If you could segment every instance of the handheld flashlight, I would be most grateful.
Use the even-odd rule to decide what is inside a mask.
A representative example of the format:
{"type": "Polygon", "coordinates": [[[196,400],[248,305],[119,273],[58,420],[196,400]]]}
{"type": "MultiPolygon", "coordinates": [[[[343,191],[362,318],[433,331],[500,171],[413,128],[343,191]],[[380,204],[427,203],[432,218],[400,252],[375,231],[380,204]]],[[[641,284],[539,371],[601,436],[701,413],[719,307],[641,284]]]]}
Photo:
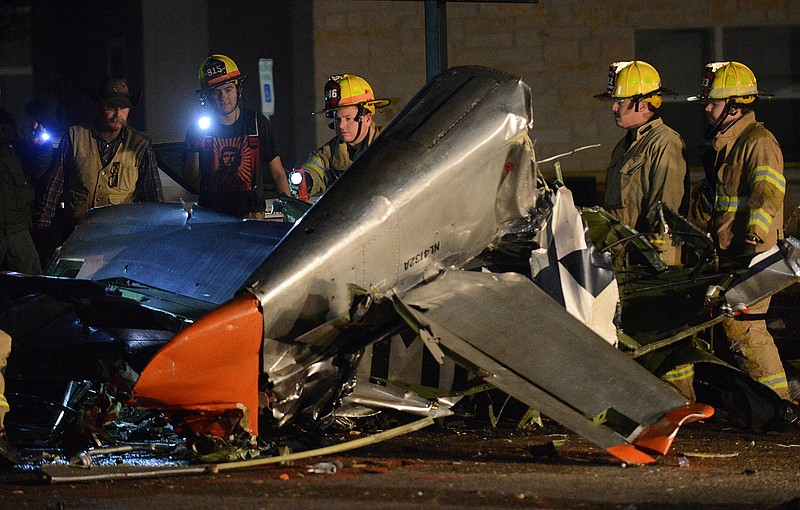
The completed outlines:
{"type": "Polygon", "coordinates": [[[300,200],[307,201],[309,200],[308,188],[307,186],[305,172],[303,168],[292,169],[292,170],[289,176],[290,186],[294,196],[300,200]]]}

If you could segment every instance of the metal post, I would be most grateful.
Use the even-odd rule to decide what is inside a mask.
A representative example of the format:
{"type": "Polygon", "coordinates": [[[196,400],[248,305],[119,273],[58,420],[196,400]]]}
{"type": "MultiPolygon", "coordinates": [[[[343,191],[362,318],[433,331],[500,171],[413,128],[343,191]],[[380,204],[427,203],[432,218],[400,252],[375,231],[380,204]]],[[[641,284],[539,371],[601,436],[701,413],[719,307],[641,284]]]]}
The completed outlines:
{"type": "Polygon", "coordinates": [[[426,75],[427,81],[430,81],[436,76],[447,69],[448,66],[447,59],[446,0],[425,0],[425,23],[426,45],[426,75]]]}

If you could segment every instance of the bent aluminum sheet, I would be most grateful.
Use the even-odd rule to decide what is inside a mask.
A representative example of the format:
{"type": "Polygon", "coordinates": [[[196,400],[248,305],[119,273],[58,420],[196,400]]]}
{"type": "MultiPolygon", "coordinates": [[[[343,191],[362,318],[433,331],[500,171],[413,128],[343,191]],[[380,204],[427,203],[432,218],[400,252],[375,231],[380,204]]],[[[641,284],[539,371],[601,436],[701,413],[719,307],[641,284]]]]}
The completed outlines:
{"type": "Polygon", "coordinates": [[[788,237],[778,245],[754,258],[745,276],[725,293],[726,306],[732,311],[748,308],[792,284],[800,280],[800,241],[792,237],[788,237]]]}
{"type": "Polygon", "coordinates": [[[219,305],[230,299],[290,228],[290,224],[268,221],[244,220],[195,206],[189,215],[182,204],[137,203],[93,209],[80,223],[62,247],[48,273],[96,281],[115,278],[125,278],[153,287],[219,305]]]}
{"type": "Polygon", "coordinates": [[[402,297],[404,302],[420,310],[418,316],[429,323],[434,334],[440,338],[442,348],[482,369],[478,372],[485,380],[605,448],[635,440],[637,433],[670,411],[688,402],[645,369],[614,348],[570,314],[528,279],[516,273],[498,274],[448,271],[436,280],[411,291],[402,297]],[[640,426],[627,436],[591,420],[611,407],[640,426]]]}
{"type": "MultiPolygon", "coordinates": [[[[531,213],[536,201],[532,143],[527,133],[532,124],[531,88],[517,77],[487,68],[465,67],[450,69],[424,88],[290,231],[248,282],[248,290],[260,299],[264,315],[263,369],[273,380],[278,380],[301,354],[294,339],[326,321],[347,315],[350,307],[349,285],[380,290],[409,288],[421,281],[428,270],[436,274],[442,267],[461,266],[485,249],[502,231],[504,226],[531,213]]],[[[280,387],[297,388],[304,376],[298,371],[296,383],[284,378],[280,387]]],[[[272,414],[282,422],[291,418],[275,407],[272,414]]],[[[280,403],[294,397],[274,389],[280,403]]]]}
{"type": "Polygon", "coordinates": [[[530,88],[517,77],[487,68],[466,67],[450,69],[422,90],[305,215],[254,274],[247,287],[260,299],[264,310],[266,338],[279,339],[289,334],[298,322],[312,322],[312,327],[330,318],[345,316],[349,306],[347,284],[368,288],[410,287],[420,281],[428,268],[462,265],[483,250],[499,233],[502,225],[529,214],[535,203],[535,177],[532,167],[532,145],[527,133],[532,124],[530,88]]]}
{"type": "Polygon", "coordinates": [[[335,414],[339,416],[346,416],[349,408],[355,405],[365,406],[378,409],[387,408],[414,414],[438,418],[455,414],[449,408],[459,401],[458,397],[451,399],[438,399],[434,401],[429,400],[410,390],[405,390],[392,386],[385,386],[360,380],[354,387],[353,391],[342,399],[342,406],[336,409],[335,414]]]}

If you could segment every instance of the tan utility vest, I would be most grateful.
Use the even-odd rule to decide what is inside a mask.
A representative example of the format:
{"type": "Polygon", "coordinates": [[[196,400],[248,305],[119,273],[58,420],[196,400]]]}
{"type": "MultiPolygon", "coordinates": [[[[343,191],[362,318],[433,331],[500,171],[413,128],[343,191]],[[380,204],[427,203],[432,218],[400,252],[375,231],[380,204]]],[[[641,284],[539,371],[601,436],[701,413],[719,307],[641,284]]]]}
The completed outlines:
{"type": "Polygon", "coordinates": [[[97,141],[92,135],[92,129],[86,126],[70,126],[69,131],[73,146],[74,170],[68,178],[68,199],[74,219],[82,218],[89,209],[100,206],[115,205],[133,202],[139,171],[139,164],[145,156],[145,152],[150,142],[143,134],[126,127],[124,137],[114,156],[106,166],[102,165],[97,141]]]}

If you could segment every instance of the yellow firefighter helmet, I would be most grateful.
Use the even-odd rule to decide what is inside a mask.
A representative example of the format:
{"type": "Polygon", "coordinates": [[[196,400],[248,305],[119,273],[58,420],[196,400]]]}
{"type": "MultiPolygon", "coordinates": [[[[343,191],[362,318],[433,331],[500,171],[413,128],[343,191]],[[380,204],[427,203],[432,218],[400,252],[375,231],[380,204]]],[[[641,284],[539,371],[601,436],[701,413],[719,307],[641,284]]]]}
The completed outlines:
{"type": "Polygon", "coordinates": [[[689,97],[687,101],[702,101],[706,102],[719,99],[730,99],[735,104],[745,105],[753,103],[759,96],[771,97],[774,95],[758,90],[756,78],[750,68],[741,63],[733,61],[725,61],[721,62],[713,62],[706,65],[702,81],[700,94],[689,97]]]}
{"type": "Polygon", "coordinates": [[[361,106],[367,112],[374,114],[376,108],[386,107],[391,101],[387,99],[376,99],[373,90],[366,80],[353,74],[339,74],[330,76],[324,88],[324,94],[325,108],[313,113],[324,113],[330,116],[334,111],[349,106],[361,106]]]}
{"type": "Polygon", "coordinates": [[[238,85],[242,83],[247,76],[241,74],[235,62],[227,56],[220,54],[213,54],[204,60],[199,69],[198,74],[199,88],[198,93],[226,83],[234,82],[238,85]]]}
{"type": "Polygon", "coordinates": [[[648,63],[640,60],[613,62],[609,71],[607,89],[604,93],[593,96],[601,100],[613,100],[627,98],[631,98],[637,101],[643,100],[658,108],[662,105],[662,94],[675,94],[670,90],[662,87],[660,76],[654,67],[648,63]]]}

